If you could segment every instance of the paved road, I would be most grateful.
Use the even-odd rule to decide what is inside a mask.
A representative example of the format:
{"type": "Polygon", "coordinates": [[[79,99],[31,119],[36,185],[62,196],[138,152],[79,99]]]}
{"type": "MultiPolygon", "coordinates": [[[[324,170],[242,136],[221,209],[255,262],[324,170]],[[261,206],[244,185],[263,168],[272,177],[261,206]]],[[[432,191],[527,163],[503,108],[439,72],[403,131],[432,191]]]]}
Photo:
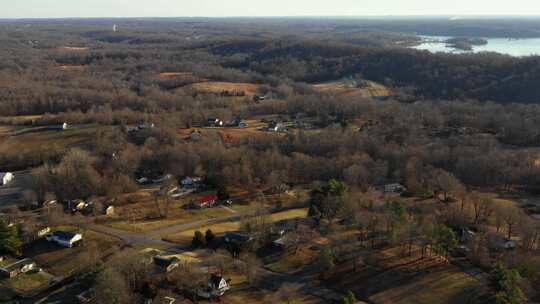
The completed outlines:
{"type": "Polygon", "coordinates": [[[179,224],[161,228],[148,232],[131,232],[113,228],[108,226],[92,224],[84,224],[84,228],[91,230],[116,237],[122,239],[127,245],[134,246],[139,246],[150,247],[155,246],[168,248],[172,248],[178,246],[178,244],[161,240],[161,236],[198,228],[211,224],[232,221],[236,221],[240,219],[240,215],[235,214],[233,215],[214,218],[193,222],[179,224]]]}

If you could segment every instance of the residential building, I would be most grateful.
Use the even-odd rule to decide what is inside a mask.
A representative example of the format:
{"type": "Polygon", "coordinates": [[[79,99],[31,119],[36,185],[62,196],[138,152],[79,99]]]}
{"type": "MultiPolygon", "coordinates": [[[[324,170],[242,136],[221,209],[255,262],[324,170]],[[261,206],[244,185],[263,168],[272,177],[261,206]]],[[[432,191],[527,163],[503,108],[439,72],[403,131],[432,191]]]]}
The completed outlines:
{"type": "Polygon", "coordinates": [[[209,279],[208,284],[197,291],[197,295],[203,298],[207,299],[220,297],[224,295],[226,291],[230,289],[229,280],[225,279],[224,277],[212,274],[209,279]]]}
{"type": "Polygon", "coordinates": [[[108,216],[113,216],[115,213],[115,207],[111,205],[112,206],[108,206],[105,210],[105,214],[108,216]]]}
{"type": "Polygon", "coordinates": [[[217,118],[208,118],[207,121],[207,126],[212,127],[222,127],[224,123],[223,122],[223,121],[217,118]]]}
{"type": "Polygon", "coordinates": [[[151,129],[155,128],[155,124],[154,123],[142,122],[144,123],[140,123],[137,127],[138,130],[142,130],[151,129]]]}
{"type": "Polygon", "coordinates": [[[226,232],[223,238],[224,242],[230,244],[232,244],[242,246],[246,244],[252,240],[252,237],[246,234],[237,232],[226,232]]]}
{"type": "Polygon", "coordinates": [[[182,188],[187,188],[189,189],[194,188],[198,188],[201,184],[202,186],[202,178],[200,177],[190,177],[188,176],[181,180],[181,184],[182,188]]]}
{"type": "Polygon", "coordinates": [[[180,260],[178,258],[174,257],[170,258],[171,257],[165,257],[157,255],[153,257],[154,264],[159,268],[165,271],[166,272],[170,272],[179,266],[179,264],[180,260]]]}
{"type": "Polygon", "coordinates": [[[217,202],[218,198],[216,195],[208,195],[206,196],[200,197],[197,201],[193,202],[193,206],[196,208],[204,208],[211,207],[217,202]]]}
{"type": "Polygon", "coordinates": [[[10,278],[12,278],[22,273],[25,273],[34,269],[35,269],[36,265],[36,264],[33,260],[26,258],[1,268],[0,269],[0,274],[5,277],[10,278]]]}
{"type": "Polygon", "coordinates": [[[14,176],[11,172],[0,172],[0,186],[5,185],[6,185],[13,180],[14,176]]]}
{"type": "Polygon", "coordinates": [[[398,183],[392,183],[384,186],[384,192],[387,193],[401,193],[406,191],[406,187],[398,183]]]}
{"type": "Polygon", "coordinates": [[[57,243],[58,245],[69,248],[73,247],[77,244],[82,241],[82,235],[78,233],[74,233],[61,231],[57,231],[53,233],[46,236],[46,239],[51,242],[57,243]]]}

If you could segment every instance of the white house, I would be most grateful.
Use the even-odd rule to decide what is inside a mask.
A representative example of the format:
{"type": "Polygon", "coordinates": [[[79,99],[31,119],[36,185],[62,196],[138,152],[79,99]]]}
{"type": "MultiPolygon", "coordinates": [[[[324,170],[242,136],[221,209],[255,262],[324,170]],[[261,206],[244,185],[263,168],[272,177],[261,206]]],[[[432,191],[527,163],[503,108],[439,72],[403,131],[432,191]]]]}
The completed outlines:
{"type": "Polygon", "coordinates": [[[230,286],[228,282],[224,277],[212,274],[207,286],[205,286],[197,291],[197,295],[203,298],[214,298],[223,296],[225,292],[229,290],[230,286]]]}
{"type": "Polygon", "coordinates": [[[74,245],[82,240],[82,235],[78,233],[65,232],[61,231],[57,231],[52,234],[47,235],[46,238],[48,241],[57,243],[58,245],[69,248],[73,247],[74,245]]]}
{"type": "Polygon", "coordinates": [[[7,184],[13,180],[14,176],[11,172],[0,172],[0,185],[5,185],[7,184]]]}
{"type": "Polygon", "coordinates": [[[391,183],[393,184],[388,184],[384,186],[384,192],[389,193],[399,193],[404,192],[406,191],[406,187],[398,183],[391,183]]]}
{"type": "Polygon", "coordinates": [[[36,268],[36,263],[30,259],[26,259],[20,260],[14,263],[1,268],[0,269],[0,274],[3,276],[8,278],[12,278],[22,273],[26,273],[36,268]]]}
{"type": "Polygon", "coordinates": [[[115,207],[111,205],[112,206],[108,206],[105,210],[105,214],[108,216],[113,216],[115,213],[115,207]]]}

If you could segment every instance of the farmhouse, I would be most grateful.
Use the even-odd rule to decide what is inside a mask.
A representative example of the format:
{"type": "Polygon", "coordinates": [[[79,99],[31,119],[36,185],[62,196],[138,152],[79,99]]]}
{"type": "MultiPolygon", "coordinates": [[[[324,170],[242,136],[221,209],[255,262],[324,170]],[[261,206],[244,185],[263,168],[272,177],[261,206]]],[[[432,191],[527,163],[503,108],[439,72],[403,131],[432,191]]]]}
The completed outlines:
{"type": "Polygon", "coordinates": [[[197,201],[193,202],[193,206],[196,208],[203,208],[212,207],[217,201],[218,197],[215,195],[208,195],[206,196],[200,197],[197,201]]]}
{"type": "Polygon", "coordinates": [[[35,262],[30,259],[26,259],[20,260],[12,264],[6,266],[2,268],[0,268],[0,274],[5,277],[10,278],[12,278],[22,273],[25,273],[34,269],[36,266],[35,262]]]}
{"type": "Polygon", "coordinates": [[[0,185],[6,185],[13,180],[14,175],[10,172],[0,172],[0,185]]]}
{"type": "Polygon", "coordinates": [[[230,289],[229,280],[226,280],[224,277],[212,274],[208,281],[208,285],[202,288],[197,291],[197,295],[203,298],[207,298],[207,299],[211,298],[220,297],[224,295],[226,291],[230,289]]]}
{"type": "Polygon", "coordinates": [[[48,241],[56,243],[61,246],[65,247],[70,248],[82,241],[82,235],[78,233],[65,232],[61,231],[57,231],[52,234],[47,235],[46,237],[47,241],[48,241]]]}

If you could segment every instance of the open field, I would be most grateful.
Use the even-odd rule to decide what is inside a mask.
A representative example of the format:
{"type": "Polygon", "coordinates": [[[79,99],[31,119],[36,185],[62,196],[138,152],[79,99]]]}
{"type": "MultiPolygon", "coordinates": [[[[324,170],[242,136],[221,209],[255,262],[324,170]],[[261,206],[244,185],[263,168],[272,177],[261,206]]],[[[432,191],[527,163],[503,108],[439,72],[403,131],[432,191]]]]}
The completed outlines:
{"type": "Polygon", "coordinates": [[[57,69],[61,71],[72,72],[79,72],[83,71],[87,69],[87,66],[81,65],[61,65],[57,66],[57,69]]]}
{"type": "Polygon", "coordinates": [[[315,250],[307,246],[303,246],[298,248],[295,253],[291,253],[281,257],[278,261],[268,264],[266,267],[272,271],[282,273],[293,272],[298,270],[307,265],[313,263],[315,259],[318,255],[318,251],[315,250]]]}
{"type": "MultiPolygon", "coordinates": [[[[236,221],[232,222],[226,222],[205,226],[198,229],[192,229],[184,231],[174,234],[166,236],[162,239],[172,242],[187,245],[190,243],[196,230],[205,231],[209,229],[213,231],[215,235],[220,236],[227,232],[232,231],[236,231],[240,230],[241,226],[240,221],[236,221]]],[[[293,209],[281,212],[275,213],[270,215],[270,221],[275,222],[297,218],[302,218],[307,216],[308,208],[301,208],[299,209],[293,209]]]]}
{"type": "Polygon", "coordinates": [[[67,53],[74,52],[84,52],[89,50],[89,48],[87,47],[81,47],[67,46],[63,46],[56,49],[60,52],[69,52],[67,53]]]}
{"type": "Polygon", "coordinates": [[[395,303],[407,304],[412,303],[466,303],[473,296],[481,295],[484,287],[481,277],[474,276],[462,270],[455,265],[449,264],[434,256],[421,259],[419,248],[413,248],[412,255],[408,257],[403,248],[395,247],[376,251],[370,254],[368,249],[360,249],[354,246],[369,264],[362,264],[355,272],[352,261],[340,264],[327,282],[331,286],[345,290],[352,290],[362,298],[378,304],[395,303]]]}
{"type": "Polygon", "coordinates": [[[368,81],[366,87],[353,87],[349,86],[343,81],[333,81],[335,82],[330,82],[318,84],[313,85],[313,88],[316,92],[326,94],[335,94],[350,97],[378,98],[383,97],[388,97],[390,94],[389,90],[384,86],[380,84],[374,82],[368,81]]]}
{"type": "Polygon", "coordinates": [[[162,72],[158,75],[160,79],[172,79],[184,82],[199,83],[208,81],[208,79],[197,76],[190,72],[162,72]]]}
{"type": "Polygon", "coordinates": [[[466,303],[474,293],[475,288],[479,287],[479,282],[468,275],[456,269],[448,269],[426,274],[407,283],[376,294],[369,299],[375,303],[420,304],[445,303],[449,304],[458,303],[466,303]]]}
{"type": "Polygon", "coordinates": [[[268,136],[284,135],[287,133],[266,132],[260,129],[266,128],[268,124],[255,119],[249,119],[243,121],[248,124],[246,128],[229,127],[219,128],[197,128],[199,127],[179,129],[179,133],[182,138],[188,139],[190,134],[194,131],[199,132],[202,136],[202,138],[210,138],[213,136],[219,136],[224,143],[230,146],[235,146],[240,144],[244,139],[251,138],[261,138],[268,136]]]}
{"type": "Polygon", "coordinates": [[[17,154],[32,153],[38,153],[43,150],[49,150],[52,148],[58,148],[65,149],[74,146],[86,143],[93,139],[98,128],[101,127],[89,126],[91,127],[79,128],[75,128],[62,131],[52,130],[48,130],[44,127],[16,129],[17,133],[1,141],[0,146],[0,152],[4,155],[8,155],[16,152],[17,154]]]}
{"type": "MultiPolygon", "coordinates": [[[[211,208],[196,210],[188,210],[181,208],[176,208],[179,210],[171,210],[171,215],[168,219],[147,220],[125,221],[120,221],[108,223],[107,226],[118,229],[133,232],[142,232],[140,233],[150,232],[157,229],[185,223],[229,215],[232,213],[222,208],[211,208]]],[[[124,208],[134,208],[133,204],[124,208]]],[[[152,208],[154,206],[149,205],[148,208],[152,208]]]]}
{"type": "Polygon", "coordinates": [[[226,91],[233,93],[236,92],[244,92],[246,97],[251,97],[261,92],[262,86],[257,84],[247,83],[220,82],[219,82],[201,82],[186,86],[186,88],[192,89],[196,92],[203,94],[220,94],[226,91]]]}

